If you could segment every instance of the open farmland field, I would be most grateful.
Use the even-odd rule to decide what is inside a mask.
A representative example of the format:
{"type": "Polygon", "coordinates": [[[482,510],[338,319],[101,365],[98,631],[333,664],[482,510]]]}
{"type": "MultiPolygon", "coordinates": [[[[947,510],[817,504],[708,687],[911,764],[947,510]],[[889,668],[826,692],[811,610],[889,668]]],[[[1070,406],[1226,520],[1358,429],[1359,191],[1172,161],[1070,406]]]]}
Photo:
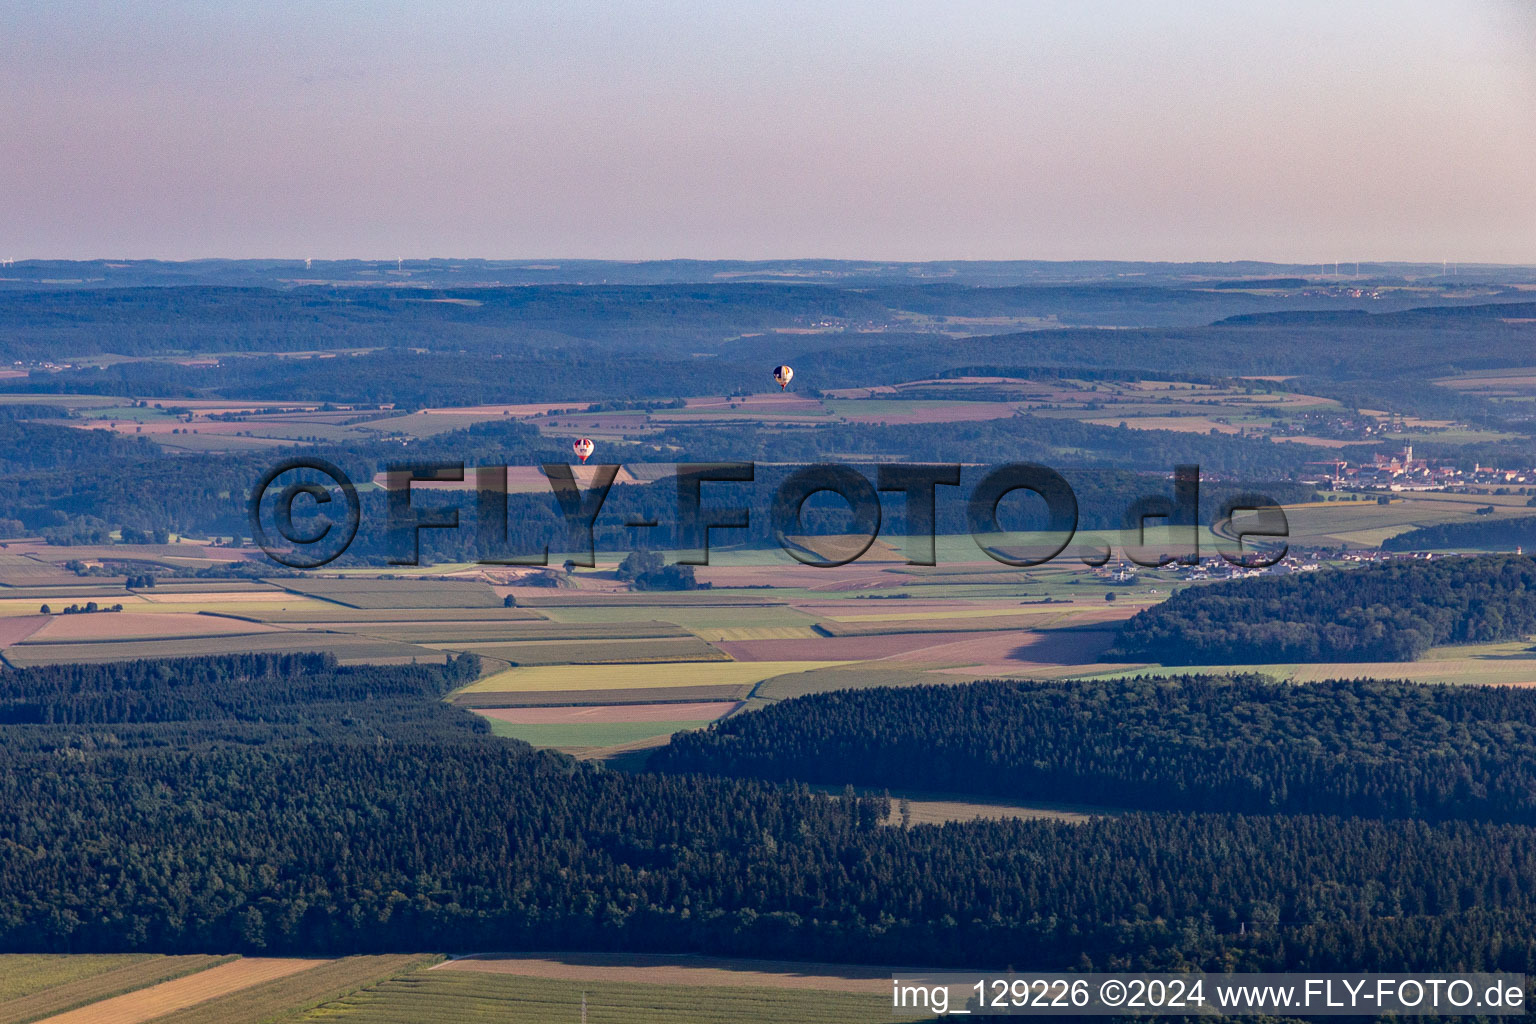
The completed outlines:
{"type": "Polygon", "coordinates": [[[656,606],[640,605],[600,607],[549,607],[540,610],[553,621],[571,626],[641,622],[660,620],[688,631],[707,636],[721,631],[743,629],[810,628],[816,621],[813,617],[786,604],[709,607],[661,605],[656,606]]]}
{"type": "Polygon", "coordinates": [[[738,702],[747,698],[754,688],[754,683],[719,685],[692,685],[572,690],[554,690],[459,692],[453,697],[453,703],[467,709],[536,707],[569,710],[592,706],[663,703],[738,702]]]}
{"type": "Polygon", "coordinates": [[[539,747],[551,747],[579,755],[595,748],[609,748],[653,739],[659,742],[680,731],[700,728],[739,709],[742,703],[714,701],[572,707],[544,707],[487,709],[476,712],[490,722],[494,733],[523,740],[539,747]]]}
{"type": "MultiPolygon", "coordinates": [[[[878,660],[940,648],[986,637],[986,632],[941,632],[883,633],[872,635],[818,637],[807,640],[754,640],[721,642],[719,647],[740,662],[849,662],[878,660]]],[[[936,656],[935,662],[940,663],[945,659],[936,656]]]]}
{"type": "Polygon", "coordinates": [[[76,575],[52,563],[43,561],[24,555],[0,553],[0,586],[29,586],[55,584],[66,585],[80,581],[76,575]]]}
{"type": "Polygon", "coordinates": [[[433,649],[449,649],[466,651],[518,665],[611,665],[659,662],[728,662],[730,657],[694,636],[675,638],[587,640],[571,642],[548,640],[515,644],[491,643],[469,643],[429,644],[433,649]]]}
{"type": "Polygon", "coordinates": [[[1453,685],[1536,686],[1536,648],[1528,641],[1452,646],[1432,648],[1419,660],[1408,662],[1343,662],[1240,665],[1106,667],[1104,671],[1080,673],[1086,678],[1097,678],[1145,675],[1176,675],[1190,673],[1236,673],[1255,672],[1300,683],[1339,679],[1387,679],[1453,685]]]}
{"type": "Polygon", "coordinates": [[[363,633],[409,643],[573,643],[579,640],[628,640],[695,639],[686,630],[667,622],[619,622],[572,626],[557,622],[466,623],[414,622],[387,622],[370,625],[339,623],[313,623],[312,629],[336,628],[347,633],[363,633]]]}
{"type": "Polygon", "coordinates": [[[364,625],[436,623],[484,623],[488,624],[535,623],[546,621],[539,613],[521,608],[488,607],[472,608],[399,608],[367,609],[349,608],[327,601],[302,597],[283,591],[291,600],[287,607],[275,607],[256,613],[261,621],[275,623],[338,624],[349,628],[364,625]],[[299,608],[293,608],[292,603],[299,603],[299,608]]]}
{"type": "Polygon", "coordinates": [[[69,1012],[46,1018],[46,1024],[145,1024],[180,1010],[260,984],[315,968],[326,961],[315,959],[240,958],[188,975],[123,994],[69,1012]]]}
{"type": "Polygon", "coordinates": [[[150,954],[88,955],[46,954],[2,954],[0,958],[0,1014],[4,1013],[4,1006],[17,999],[48,989],[72,983],[150,959],[159,959],[150,954]]]}
{"type": "Polygon", "coordinates": [[[280,590],[265,592],[186,592],[162,595],[149,591],[134,591],[98,586],[83,586],[71,588],[28,589],[25,596],[12,596],[12,591],[0,589],[0,616],[37,614],[41,604],[48,603],[56,614],[69,604],[83,604],[89,601],[108,606],[122,604],[125,613],[182,616],[204,614],[257,618],[290,616],[294,621],[303,621],[318,611],[344,611],[340,606],[280,590]]]}
{"type": "Polygon", "coordinates": [[[776,988],[831,992],[879,994],[888,993],[890,969],[860,965],[790,962],[687,955],[582,953],[516,955],[486,954],[453,959],[433,969],[433,974],[457,974],[536,977],[589,982],[640,982],[681,984],[714,987],[776,988]]]}
{"type": "Polygon", "coordinates": [[[1518,495],[1460,494],[1417,492],[1395,495],[1389,505],[1378,505],[1374,500],[1321,502],[1286,508],[1292,545],[1330,545],[1342,543],[1355,548],[1374,548],[1387,538],[1420,526],[1486,519],[1476,515],[1475,509],[1492,505],[1495,510],[1491,518],[1530,515],[1526,497],[1518,495]]]}
{"type": "Polygon", "coordinates": [[[157,614],[126,610],[122,612],[63,615],[53,615],[31,638],[33,642],[60,643],[107,640],[168,639],[273,632],[275,627],[223,617],[194,614],[157,614]]]}
{"type": "Polygon", "coordinates": [[[616,668],[612,666],[536,666],[511,669],[488,676],[460,690],[459,694],[478,696],[496,692],[567,691],[576,694],[586,691],[620,688],[629,689],[665,689],[702,686],[723,687],[750,685],[777,675],[833,666],[839,662],[791,661],[760,661],[751,663],[733,662],[701,663],[697,662],[646,664],[616,668]]]}
{"type": "Polygon", "coordinates": [[[635,704],[596,706],[491,709],[480,712],[486,718],[514,724],[551,724],[626,723],[669,720],[712,721],[728,715],[742,707],[741,702],[680,702],[661,704],[635,704]]]}
{"type": "Polygon", "coordinates": [[[80,1024],[99,1019],[77,1009],[97,1010],[101,1001],[197,974],[229,961],[228,957],[198,955],[178,956],[145,955],[141,956],[0,956],[0,994],[18,993],[0,1003],[0,1024],[21,1024],[42,1019],[55,1020],[58,1014],[76,1018],[80,1024]]]}
{"type": "MultiPolygon", "coordinates": [[[[547,1024],[560,1020],[581,1021],[583,1000],[588,1024],[727,1024],[865,1024],[869,1021],[915,1019],[893,1015],[888,1003],[888,980],[881,979],[882,991],[867,993],[789,988],[709,987],[675,984],[540,977],[438,968],[388,982],[311,1013],[305,1020],[352,1024],[456,1024],[476,1020],[494,1020],[501,1024],[547,1024]]],[[[664,976],[664,968],[644,976],[664,976]]]]}
{"type": "Polygon", "coordinates": [[[312,579],[305,578],[293,579],[285,578],[271,581],[287,590],[359,609],[444,608],[477,608],[498,607],[503,603],[490,586],[482,582],[459,580],[312,579]]]}
{"type": "Polygon", "coordinates": [[[52,622],[51,617],[42,615],[15,615],[0,618],[0,648],[21,642],[52,622]]]}
{"type": "Polygon", "coordinates": [[[290,631],[274,631],[225,636],[184,638],[161,640],[18,644],[5,650],[5,659],[15,667],[78,662],[89,663],[249,652],[300,652],[311,651],[331,653],[344,663],[367,662],[386,664],[412,661],[441,662],[445,656],[441,652],[422,647],[371,638],[336,634],[290,631]]]}
{"type": "Polygon", "coordinates": [[[494,735],[522,740],[536,747],[555,749],[575,754],[592,748],[611,748],[649,739],[663,740],[678,732],[704,727],[710,720],[684,720],[569,724],[565,723],[515,723],[492,719],[490,723],[494,735]]]}
{"type": "Polygon", "coordinates": [[[154,1019],[154,1024],[259,1024],[296,1018],[306,1010],[342,999],[372,985],[407,974],[441,960],[441,955],[392,955],[354,956],[320,963],[308,969],[256,984],[154,1019]]]}
{"type": "Polygon", "coordinates": [[[686,631],[671,623],[651,622],[575,625],[530,620],[507,622],[481,621],[476,622],[424,621],[370,623],[365,621],[351,622],[340,621],[307,623],[307,628],[354,632],[405,642],[419,643],[468,644],[546,642],[571,642],[587,640],[606,640],[680,638],[693,639],[686,631]]]}

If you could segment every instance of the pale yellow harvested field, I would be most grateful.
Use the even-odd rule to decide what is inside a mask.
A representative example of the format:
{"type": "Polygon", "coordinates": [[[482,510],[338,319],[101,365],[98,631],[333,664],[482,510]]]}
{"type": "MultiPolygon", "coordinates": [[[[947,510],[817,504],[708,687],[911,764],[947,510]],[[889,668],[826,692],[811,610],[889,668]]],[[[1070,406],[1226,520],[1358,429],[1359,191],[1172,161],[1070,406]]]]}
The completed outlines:
{"type": "Polygon", "coordinates": [[[759,661],[755,662],[706,662],[656,663],[620,666],[606,665],[560,665],[519,667],[496,673],[467,686],[459,693],[549,691],[572,691],[716,685],[722,686],[752,684],[781,674],[834,667],[848,663],[837,661],[759,661]]]}
{"type": "Polygon", "coordinates": [[[145,603],[124,592],[121,596],[101,596],[94,594],[78,597],[8,598],[0,599],[0,617],[27,616],[39,614],[40,607],[45,604],[49,605],[53,612],[58,613],[71,604],[83,605],[89,601],[95,601],[99,605],[111,606],[120,603],[124,605],[125,610],[146,611],[145,603]]]}
{"type": "Polygon", "coordinates": [[[102,1001],[45,1019],[39,1024],[139,1024],[178,1010],[261,983],[299,973],[331,961],[314,959],[244,958],[200,972],[102,1001]]]}

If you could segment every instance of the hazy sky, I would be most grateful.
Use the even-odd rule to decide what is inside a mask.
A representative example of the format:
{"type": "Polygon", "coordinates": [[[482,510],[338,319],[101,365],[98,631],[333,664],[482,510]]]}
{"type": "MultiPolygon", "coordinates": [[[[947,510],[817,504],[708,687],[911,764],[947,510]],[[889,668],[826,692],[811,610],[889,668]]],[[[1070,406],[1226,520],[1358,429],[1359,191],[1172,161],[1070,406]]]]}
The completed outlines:
{"type": "Polygon", "coordinates": [[[87,3],[0,0],[0,257],[722,257],[1278,259],[1299,261],[1393,259],[1536,262],[1536,4],[1525,1],[1252,2],[820,2],[474,3],[412,2],[87,3]]]}

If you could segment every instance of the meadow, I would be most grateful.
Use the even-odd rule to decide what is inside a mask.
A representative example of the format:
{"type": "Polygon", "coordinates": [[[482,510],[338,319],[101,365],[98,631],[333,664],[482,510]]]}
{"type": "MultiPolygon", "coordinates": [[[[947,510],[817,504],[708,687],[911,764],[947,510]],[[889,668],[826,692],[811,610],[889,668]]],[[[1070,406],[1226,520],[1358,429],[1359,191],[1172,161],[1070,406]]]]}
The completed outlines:
{"type": "Polygon", "coordinates": [[[410,975],[366,990],[310,1013],[304,1020],[334,1024],[467,1024],[481,1021],[502,1024],[554,1024],[560,1022],[599,1024],[782,1024],[787,1020],[807,1024],[865,1024],[873,1020],[916,1020],[920,1017],[893,1015],[887,995],[781,989],[720,988],[642,983],[596,982],[458,972],[439,969],[410,975]]]}

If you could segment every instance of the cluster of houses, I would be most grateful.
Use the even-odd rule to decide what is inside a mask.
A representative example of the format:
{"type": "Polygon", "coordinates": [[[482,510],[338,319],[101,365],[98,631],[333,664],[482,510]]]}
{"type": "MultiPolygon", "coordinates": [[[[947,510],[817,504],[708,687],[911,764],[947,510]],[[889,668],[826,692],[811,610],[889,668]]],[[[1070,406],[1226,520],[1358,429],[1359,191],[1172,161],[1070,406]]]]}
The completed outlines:
{"type": "MultiPolygon", "coordinates": [[[[1311,571],[1321,568],[1320,557],[1312,553],[1291,554],[1272,565],[1260,568],[1251,568],[1233,564],[1220,557],[1204,558],[1193,564],[1172,563],[1154,571],[1177,571],[1179,579],[1188,582],[1199,582],[1233,580],[1268,575],[1279,575],[1311,571]]],[[[1122,561],[1115,564],[1107,564],[1094,570],[1092,575],[1105,583],[1135,584],[1138,580],[1138,573],[1148,571],[1150,567],[1141,566],[1133,562],[1122,561]]]]}
{"type": "Polygon", "coordinates": [[[1415,457],[1412,445],[1405,445],[1400,454],[1376,454],[1370,464],[1353,465],[1341,459],[1307,463],[1313,470],[1305,481],[1338,490],[1364,489],[1398,491],[1431,490],[1470,485],[1513,486],[1536,484],[1536,468],[1514,469],[1477,465],[1471,470],[1463,470],[1453,465],[1432,463],[1425,459],[1415,457]]]}

